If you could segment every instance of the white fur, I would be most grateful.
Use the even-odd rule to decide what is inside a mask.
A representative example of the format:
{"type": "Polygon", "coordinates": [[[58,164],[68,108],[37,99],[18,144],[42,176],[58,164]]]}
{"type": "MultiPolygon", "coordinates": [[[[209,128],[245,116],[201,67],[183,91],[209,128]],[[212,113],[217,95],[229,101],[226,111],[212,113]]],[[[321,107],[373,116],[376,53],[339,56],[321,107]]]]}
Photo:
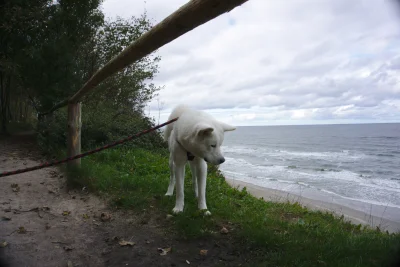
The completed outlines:
{"type": "Polygon", "coordinates": [[[225,161],[220,149],[224,138],[224,131],[232,131],[237,128],[216,120],[205,112],[193,110],[184,105],[179,105],[171,113],[169,120],[174,118],[179,117],[177,121],[167,126],[164,133],[164,137],[168,144],[170,152],[169,164],[170,170],[170,181],[166,196],[172,196],[176,184],[176,203],[172,213],[178,213],[183,211],[184,205],[184,186],[185,166],[187,162],[187,151],[195,156],[194,160],[189,162],[192,174],[193,183],[195,194],[198,199],[198,208],[205,211],[205,215],[211,214],[207,209],[205,194],[206,186],[207,166],[206,161],[215,165],[219,165],[225,161]]]}

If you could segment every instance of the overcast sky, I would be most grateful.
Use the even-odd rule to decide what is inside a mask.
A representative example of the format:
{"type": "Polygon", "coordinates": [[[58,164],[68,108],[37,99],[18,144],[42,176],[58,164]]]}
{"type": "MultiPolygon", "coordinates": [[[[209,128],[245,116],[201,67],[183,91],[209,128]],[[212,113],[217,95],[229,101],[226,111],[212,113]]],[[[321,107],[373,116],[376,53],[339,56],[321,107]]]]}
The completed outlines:
{"type": "MultiPolygon", "coordinates": [[[[314,124],[333,123],[400,122],[400,13],[397,5],[389,0],[251,0],[241,6],[197,28],[159,49],[158,53],[161,57],[160,72],[154,81],[158,85],[166,86],[159,93],[158,99],[162,106],[160,121],[165,121],[173,107],[180,103],[185,103],[194,108],[205,110],[221,120],[236,125],[314,124]]],[[[125,0],[105,0],[103,10],[108,18],[139,16],[146,10],[149,18],[156,24],[188,1],[182,0],[125,0]]],[[[158,118],[158,102],[156,98],[150,105],[150,113],[158,118]]]]}

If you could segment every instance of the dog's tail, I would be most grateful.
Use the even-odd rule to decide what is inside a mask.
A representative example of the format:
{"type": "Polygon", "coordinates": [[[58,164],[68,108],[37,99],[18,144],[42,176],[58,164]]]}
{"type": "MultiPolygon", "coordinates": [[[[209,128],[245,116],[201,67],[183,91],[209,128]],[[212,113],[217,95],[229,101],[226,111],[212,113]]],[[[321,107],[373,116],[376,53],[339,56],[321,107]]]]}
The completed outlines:
{"type": "MultiPolygon", "coordinates": [[[[173,119],[180,116],[185,110],[189,109],[189,107],[185,105],[181,104],[181,105],[176,106],[172,111],[168,119],[169,120],[173,119]]],[[[174,123],[172,123],[167,125],[165,130],[164,133],[164,140],[167,141],[168,141],[172,131],[174,123]]]]}

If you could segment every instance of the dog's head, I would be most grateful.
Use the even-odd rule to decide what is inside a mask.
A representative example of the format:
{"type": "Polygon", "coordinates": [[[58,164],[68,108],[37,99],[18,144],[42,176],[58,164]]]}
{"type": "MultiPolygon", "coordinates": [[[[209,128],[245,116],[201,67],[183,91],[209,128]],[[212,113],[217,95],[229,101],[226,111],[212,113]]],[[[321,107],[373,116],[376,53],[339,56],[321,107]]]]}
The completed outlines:
{"type": "Polygon", "coordinates": [[[223,142],[224,138],[224,132],[228,131],[232,131],[236,129],[234,126],[229,125],[222,122],[218,122],[211,124],[201,122],[196,125],[195,130],[196,147],[196,151],[193,151],[194,154],[202,158],[207,162],[216,165],[222,164],[225,160],[221,152],[220,148],[223,142]]]}

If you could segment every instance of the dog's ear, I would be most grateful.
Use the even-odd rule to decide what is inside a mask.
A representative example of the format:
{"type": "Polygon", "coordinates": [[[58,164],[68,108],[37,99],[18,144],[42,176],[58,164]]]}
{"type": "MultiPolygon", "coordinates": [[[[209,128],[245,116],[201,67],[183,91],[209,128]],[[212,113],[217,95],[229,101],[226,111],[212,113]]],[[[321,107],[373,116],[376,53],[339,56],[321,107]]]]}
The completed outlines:
{"type": "Polygon", "coordinates": [[[223,122],[218,121],[220,122],[219,123],[224,131],[224,132],[227,131],[231,131],[236,130],[236,127],[234,126],[232,126],[223,122]]]}
{"type": "Polygon", "coordinates": [[[196,126],[196,130],[197,136],[203,137],[210,134],[214,129],[211,125],[204,123],[198,123],[196,126]]]}

